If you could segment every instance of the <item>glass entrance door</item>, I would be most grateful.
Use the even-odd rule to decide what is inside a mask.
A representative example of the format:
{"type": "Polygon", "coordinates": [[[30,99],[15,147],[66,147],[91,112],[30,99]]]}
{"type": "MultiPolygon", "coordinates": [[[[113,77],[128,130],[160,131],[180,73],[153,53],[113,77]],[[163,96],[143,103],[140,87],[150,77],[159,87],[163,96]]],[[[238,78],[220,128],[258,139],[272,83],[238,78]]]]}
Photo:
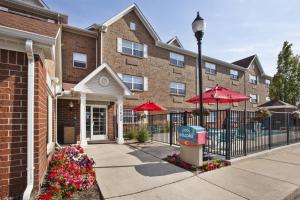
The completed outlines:
{"type": "Polygon", "coordinates": [[[91,140],[103,140],[107,139],[107,108],[103,106],[91,106],[91,128],[91,140]]]}

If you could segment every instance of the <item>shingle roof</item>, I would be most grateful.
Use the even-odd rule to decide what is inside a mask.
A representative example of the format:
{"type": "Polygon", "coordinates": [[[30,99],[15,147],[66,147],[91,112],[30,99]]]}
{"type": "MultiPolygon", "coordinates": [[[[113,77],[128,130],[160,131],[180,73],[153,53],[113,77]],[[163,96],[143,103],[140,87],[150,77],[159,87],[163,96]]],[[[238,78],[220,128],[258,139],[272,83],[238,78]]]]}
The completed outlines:
{"type": "Polygon", "coordinates": [[[233,64],[246,68],[248,68],[251,63],[256,56],[257,55],[253,55],[251,56],[250,56],[246,58],[236,61],[231,64],[233,64]]]}
{"type": "Polygon", "coordinates": [[[283,108],[289,108],[293,107],[291,108],[296,108],[296,106],[290,104],[282,101],[280,100],[274,99],[258,106],[259,107],[270,107],[277,106],[277,107],[279,106],[283,108]]]}

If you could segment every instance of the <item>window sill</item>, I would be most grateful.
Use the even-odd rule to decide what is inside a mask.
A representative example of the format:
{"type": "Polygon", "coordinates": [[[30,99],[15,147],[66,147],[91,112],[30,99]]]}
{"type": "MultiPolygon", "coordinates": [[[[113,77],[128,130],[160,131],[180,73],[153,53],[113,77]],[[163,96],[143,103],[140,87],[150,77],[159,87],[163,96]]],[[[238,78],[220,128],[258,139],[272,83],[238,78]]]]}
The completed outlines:
{"type": "Polygon", "coordinates": [[[205,72],[205,74],[213,75],[216,76],[218,74],[216,73],[205,72]]]}
{"type": "Polygon", "coordinates": [[[144,90],[132,89],[129,90],[132,92],[144,92],[144,90]]]}
{"type": "Polygon", "coordinates": [[[172,63],[169,63],[169,65],[174,67],[181,68],[185,68],[185,64],[181,66],[180,65],[176,65],[172,63]]]}
{"type": "Polygon", "coordinates": [[[259,85],[257,83],[247,82],[250,84],[255,85],[259,85]]]}
{"type": "Polygon", "coordinates": [[[77,69],[86,70],[87,70],[87,66],[83,68],[84,67],[77,67],[73,65],[73,68],[77,69]]]}
{"type": "Polygon", "coordinates": [[[234,78],[230,78],[230,79],[235,81],[239,81],[239,78],[235,79],[234,78]]]}
{"type": "Polygon", "coordinates": [[[170,95],[174,96],[185,97],[185,94],[180,94],[170,93],[170,95]]]}
{"type": "Polygon", "coordinates": [[[138,56],[124,53],[122,52],[120,52],[121,55],[126,56],[132,57],[135,58],[142,59],[146,57],[144,57],[138,56]]]}

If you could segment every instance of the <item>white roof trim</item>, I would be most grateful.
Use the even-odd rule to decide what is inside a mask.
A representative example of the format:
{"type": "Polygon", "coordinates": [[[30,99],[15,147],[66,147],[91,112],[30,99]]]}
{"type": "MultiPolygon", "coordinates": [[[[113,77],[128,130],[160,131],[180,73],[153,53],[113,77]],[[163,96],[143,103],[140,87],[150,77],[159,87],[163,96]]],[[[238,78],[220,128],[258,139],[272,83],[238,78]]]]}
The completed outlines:
{"type": "Polygon", "coordinates": [[[114,79],[124,90],[124,95],[132,95],[131,91],[127,88],[127,87],[122,81],[119,77],[111,68],[108,64],[104,63],[103,63],[82,80],[74,87],[74,91],[77,92],[85,92],[81,90],[83,90],[83,86],[90,80],[95,76],[101,71],[104,69],[106,69],[114,79]]]}
{"type": "Polygon", "coordinates": [[[247,68],[248,70],[254,61],[255,61],[262,76],[266,76],[267,77],[272,78],[272,77],[266,74],[265,73],[259,59],[257,55],[255,55],[255,56],[251,62],[250,63],[248,67],[247,68]]]}
{"type": "Polygon", "coordinates": [[[120,19],[127,14],[132,11],[136,11],[135,12],[138,16],[149,32],[153,38],[157,41],[161,41],[160,37],[158,35],[155,31],[154,29],[146,18],[141,11],[138,6],[134,3],[119,13],[108,20],[102,24],[102,26],[107,27],[114,23],[115,22],[120,19]]]}
{"type": "Polygon", "coordinates": [[[177,36],[174,37],[169,41],[166,43],[170,45],[176,40],[181,48],[184,48],[177,36]]]}
{"type": "Polygon", "coordinates": [[[56,39],[51,37],[35,33],[31,32],[29,32],[17,29],[4,26],[0,25],[0,34],[8,35],[8,36],[17,38],[22,39],[29,39],[34,41],[37,42],[44,44],[51,45],[55,45],[56,39]]]}

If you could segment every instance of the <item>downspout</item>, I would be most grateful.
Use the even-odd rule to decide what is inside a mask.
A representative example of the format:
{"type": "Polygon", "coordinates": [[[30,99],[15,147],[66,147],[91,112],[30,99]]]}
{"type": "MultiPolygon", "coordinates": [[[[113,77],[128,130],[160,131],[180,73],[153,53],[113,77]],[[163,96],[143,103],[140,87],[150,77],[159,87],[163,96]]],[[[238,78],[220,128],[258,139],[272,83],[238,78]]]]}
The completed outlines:
{"type": "Polygon", "coordinates": [[[25,47],[28,59],[28,81],[27,102],[27,186],[23,195],[23,200],[29,200],[33,188],[34,182],[34,71],[35,65],[34,61],[33,44],[32,40],[26,40],[26,42],[25,47]]]}

